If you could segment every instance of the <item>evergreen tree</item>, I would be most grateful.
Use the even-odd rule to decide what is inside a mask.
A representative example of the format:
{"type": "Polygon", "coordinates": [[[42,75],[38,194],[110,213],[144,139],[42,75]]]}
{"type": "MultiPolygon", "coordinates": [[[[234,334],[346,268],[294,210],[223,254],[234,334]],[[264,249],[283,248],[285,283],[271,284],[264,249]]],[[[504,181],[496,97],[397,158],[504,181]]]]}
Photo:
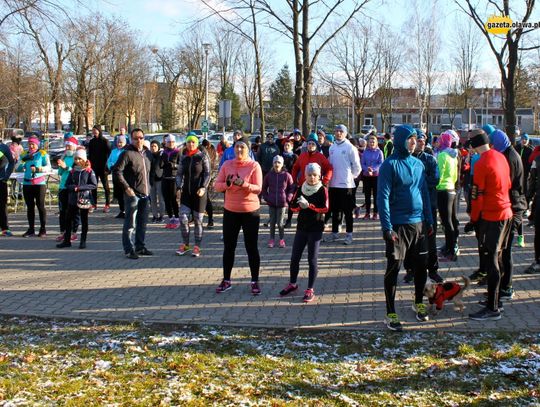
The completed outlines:
{"type": "Polygon", "coordinates": [[[234,129],[242,129],[243,125],[241,118],[241,110],[240,99],[238,95],[234,92],[234,88],[231,83],[227,82],[222,88],[219,94],[219,100],[231,100],[231,127],[234,129]]]}
{"type": "Polygon", "coordinates": [[[284,65],[276,79],[271,85],[269,89],[270,99],[268,115],[268,119],[269,123],[277,128],[282,128],[284,129],[292,127],[293,109],[294,98],[292,81],[290,75],[288,65],[284,65]]]}

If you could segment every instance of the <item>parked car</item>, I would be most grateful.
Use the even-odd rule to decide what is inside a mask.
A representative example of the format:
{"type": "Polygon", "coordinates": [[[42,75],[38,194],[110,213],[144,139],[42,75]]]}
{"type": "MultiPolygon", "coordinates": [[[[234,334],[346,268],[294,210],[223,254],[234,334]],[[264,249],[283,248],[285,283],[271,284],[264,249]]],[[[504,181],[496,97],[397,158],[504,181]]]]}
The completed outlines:
{"type": "MultiPolygon", "coordinates": [[[[216,148],[220,142],[223,135],[223,133],[215,133],[213,134],[208,136],[207,138],[210,143],[216,148]]],[[[229,133],[225,132],[225,137],[230,146],[231,144],[232,146],[233,138],[233,133],[229,133]]]]}
{"type": "Polygon", "coordinates": [[[1,134],[1,138],[4,140],[11,140],[11,137],[15,136],[19,138],[23,138],[25,134],[23,130],[22,129],[14,128],[3,128],[1,134]]]}
{"type": "Polygon", "coordinates": [[[49,155],[50,160],[52,168],[58,168],[58,159],[61,157],[65,150],[64,140],[62,136],[62,138],[56,138],[49,141],[48,146],[45,147],[49,155]]]}
{"type": "Polygon", "coordinates": [[[373,125],[365,125],[361,127],[361,132],[363,135],[367,135],[372,133],[375,134],[377,133],[377,130],[375,126],[373,125]]]}

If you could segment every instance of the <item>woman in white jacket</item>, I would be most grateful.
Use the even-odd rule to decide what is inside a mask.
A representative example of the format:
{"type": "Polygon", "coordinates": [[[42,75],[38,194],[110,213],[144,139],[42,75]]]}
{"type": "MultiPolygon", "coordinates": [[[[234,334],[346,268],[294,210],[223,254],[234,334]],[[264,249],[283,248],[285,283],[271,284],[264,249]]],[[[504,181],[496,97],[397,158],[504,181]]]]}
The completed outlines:
{"type": "Polygon", "coordinates": [[[329,160],[332,165],[334,170],[329,186],[329,190],[330,210],[332,214],[332,234],[325,239],[326,242],[333,242],[339,239],[338,230],[344,215],[346,224],[346,236],[343,244],[349,245],[352,244],[353,222],[353,210],[355,206],[355,198],[354,194],[355,188],[355,178],[359,176],[361,168],[358,152],[356,148],[351,144],[347,138],[347,128],[343,125],[337,125],[335,128],[335,141],[330,148],[329,155],[329,160]]]}

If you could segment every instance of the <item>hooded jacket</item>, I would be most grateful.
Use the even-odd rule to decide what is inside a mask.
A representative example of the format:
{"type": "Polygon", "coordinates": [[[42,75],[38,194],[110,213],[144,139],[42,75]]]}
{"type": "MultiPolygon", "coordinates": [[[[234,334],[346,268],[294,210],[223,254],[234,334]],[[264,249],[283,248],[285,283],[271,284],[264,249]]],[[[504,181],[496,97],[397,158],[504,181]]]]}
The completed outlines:
{"type": "Polygon", "coordinates": [[[517,152],[512,146],[508,136],[501,130],[497,129],[489,136],[492,142],[493,148],[504,155],[509,166],[511,182],[510,198],[513,212],[518,214],[524,212],[527,208],[527,203],[525,195],[525,182],[523,164],[521,158],[517,152]]]}
{"type": "Polygon", "coordinates": [[[355,188],[355,179],[359,176],[361,171],[360,158],[357,149],[351,144],[349,140],[346,139],[341,142],[336,141],[330,148],[330,152],[329,161],[333,168],[332,178],[330,181],[329,187],[334,188],[355,188]]]}
{"type": "Polygon", "coordinates": [[[459,164],[457,150],[451,148],[452,142],[452,135],[446,132],[440,135],[440,151],[437,157],[437,161],[440,179],[436,189],[440,191],[449,190],[451,191],[456,189],[456,183],[459,178],[459,164]]]}
{"type": "Polygon", "coordinates": [[[261,166],[261,168],[264,173],[268,173],[272,169],[273,165],[273,158],[281,153],[277,144],[278,143],[272,142],[268,142],[268,141],[262,144],[261,144],[259,149],[257,153],[257,160],[261,166]]]}
{"type": "Polygon", "coordinates": [[[436,188],[439,182],[439,173],[437,161],[433,155],[428,153],[424,151],[413,153],[413,156],[417,158],[424,164],[427,186],[429,191],[430,199],[430,203],[432,208],[437,208],[437,195],[436,188]]]}
{"type": "Polygon", "coordinates": [[[384,161],[379,170],[377,201],[381,225],[383,232],[392,230],[395,225],[413,224],[426,221],[429,225],[433,224],[429,194],[423,164],[420,160],[412,156],[407,149],[408,139],[415,134],[413,129],[408,126],[399,126],[394,133],[394,153],[384,161]]]}
{"type": "Polygon", "coordinates": [[[278,173],[273,168],[264,178],[262,188],[262,198],[267,202],[269,206],[278,208],[287,207],[293,196],[294,190],[295,189],[292,176],[284,169],[278,173]]]}

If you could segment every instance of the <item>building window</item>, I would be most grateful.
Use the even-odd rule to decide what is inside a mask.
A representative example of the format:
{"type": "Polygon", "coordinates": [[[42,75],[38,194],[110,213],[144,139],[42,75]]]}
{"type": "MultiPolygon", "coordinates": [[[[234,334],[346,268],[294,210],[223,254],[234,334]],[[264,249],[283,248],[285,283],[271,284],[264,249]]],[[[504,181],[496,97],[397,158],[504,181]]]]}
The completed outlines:
{"type": "Polygon", "coordinates": [[[483,120],[482,120],[483,118],[481,114],[477,114],[476,117],[476,125],[482,126],[483,124],[483,120]]]}
{"type": "Polygon", "coordinates": [[[431,122],[432,124],[436,124],[437,125],[441,124],[441,115],[434,115],[430,118],[432,119],[431,122]]]}
{"type": "Polygon", "coordinates": [[[402,114],[402,123],[404,124],[408,124],[412,122],[412,115],[410,114],[402,114]]]}
{"type": "Polygon", "coordinates": [[[364,119],[364,125],[373,125],[373,117],[370,115],[366,115],[366,117],[364,119]]]}
{"type": "Polygon", "coordinates": [[[496,125],[497,126],[501,126],[503,123],[503,116],[501,115],[493,115],[492,118],[492,124],[496,125]]]}
{"type": "Polygon", "coordinates": [[[522,125],[522,116],[518,115],[517,118],[517,124],[520,128],[522,125]]]}

